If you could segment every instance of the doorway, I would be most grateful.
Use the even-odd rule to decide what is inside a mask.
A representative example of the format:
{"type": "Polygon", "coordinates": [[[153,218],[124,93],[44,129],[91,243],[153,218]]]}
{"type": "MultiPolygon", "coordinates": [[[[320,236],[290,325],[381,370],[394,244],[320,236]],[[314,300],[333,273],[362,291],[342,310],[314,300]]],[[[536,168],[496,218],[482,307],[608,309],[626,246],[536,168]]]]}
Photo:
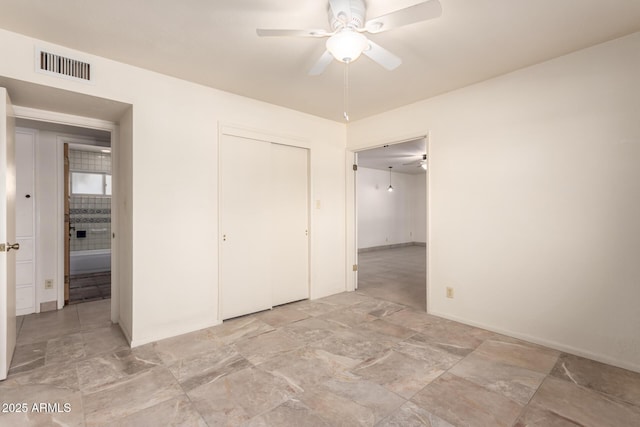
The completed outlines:
{"type": "Polygon", "coordinates": [[[111,297],[111,131],[94,129],[21,118],[15,121],[17,125],[16,151],[21,153],[23,146],[28,147],[22,161],[17,163],[16,172],[17,189],[24,188],[24,196],[29,202],[28,211],[17,205],[17,229],[34,230],[30,238],[33,256],[29,257],[32,264],[30,272],[21,277],[21,272],[27,272],[26,268],[18,269],[17,281],[18,291],[28,289],[25,284],[29,284],[32,293],[18,292],[31,298],[18,299],[18,305],[26,308],[17,312],[21,315],[58,309],[64,305],[111,297]],[[60,256],[52,257],[55,252],[60,252],[60,256]],[[64,297],[59,298],[60,289],[64,297]]]}
{"type": "Polygon", "coordinates": [[[65,264],[68,258],[68,266],[65,265],[65,277],[69,278],[65,283],[65,304],[73,304],[111,298],[111,203],[112,187],[110,139],[100,140],[96,139],[89,144],[80,140],[63,138],[65,146],[65,229],[68,222],[68,241],[65,245],[65,264]]]}
{"type": "Polygon", "coordinates": [[[426,284],[427,200],[427,146],[426,137],[357,152],[357,171],[355,175],[356,210],[356,243],[358,271],[357,276],[357,291],[375,297],[379,297],[420,310],[426,310],[426,284]]]}
{"type": "MultiPolygon", "coordinates": [[[[133,201],[131,179],[134,168],[130,160],[133,143],[133,105],[121,102],[0,76],[0,92],[6,99],[6,108],[1,108],[0,131],[7,130],[0,139],[0,148],[12,150],[15,133],[12,127],[20,119],[47,123],[51,125],[85,127],[89,129],[104,130],[110,133],[114,155],[114,171],[121,178],[114,182],[114,206],[118,206],[113,216],[114,241],[112,295],[109,322],[118,323],[130,343],[132,334],[132,317],[129,308],[132,297],[132,282],[131,231],[132,215],[131,204],[123,205],[122,200],[133,201]],[[9,93],[15,104],[11,105],[9,93]]],[[[44,225],[48,227],[48,240],[45,247],[32,251],[38,266],[47,267],[46,276],[39,268],[35,269],[33,282],[35,306],[35,312],[62,309],[64,305],[64,253],[63,240],[64,230],[62,218],[64,211],[60,203],[54,209],[37,214],[38,233],[44,225]]],[[[0,379],[6,375],[16,343],[17,328],[23,328],[23,318],[16,318],[16,280],[13,267],[0,281],[5,296],[0,299],[0,312],[6,313],[0,325],[0,379]]],[[[46,189],[40,188],[32,197],[57,199],[64,186],[62,173],[54,170],[51,179],[46,181],[46,189]]],[[[62,159],[62,147],[55,143],[48,145],[49,151],[35,155],[35,162],[44,159],[62,159]]],[[[15,181],[15,169],[12,164],[0,162],[3,177],[9,182],[15,181]]],[[[36,327],[38,333],[42,332],[51,337],[65,333],[46,327],[36,327]]],[[[8,242],[15,242],[15,223],[7,221],[8,242]]],[[[36,178],[43,175],[45,169],[36,164],[36,178]]],[[[46,314],[53,316],[64,316],[66,311],[46,314]]],[[[13,202],[13,197],[2,197],[9,204],[13,202]]],[[[7,259],[15,259],[12,250],[7,259]]],[[[28,261],[25,256],[21,261],[28,261]]]]}

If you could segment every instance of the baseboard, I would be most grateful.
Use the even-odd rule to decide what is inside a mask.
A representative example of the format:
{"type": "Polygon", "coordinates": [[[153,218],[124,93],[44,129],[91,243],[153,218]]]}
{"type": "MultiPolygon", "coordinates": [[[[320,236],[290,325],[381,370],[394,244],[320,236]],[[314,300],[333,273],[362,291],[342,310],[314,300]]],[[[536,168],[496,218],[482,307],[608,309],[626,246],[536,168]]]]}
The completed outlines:
{"type": "Polygon", "coordinates": [[[131,348],[133,348],[153,342],[168,338],[170,338],[199,330],[204,329],[222,324],[222,322],[216,319],[215,321],[202,324],[185,328],[176,328],[164,333],[159,334],[155,334],[145,337],[138,339],[131,340],[130,343],[131,348]]]}
{"type": "Polygon", "coordinates": [[[640,373],[640,364],[631,363],[607,356],[590,352],[590,351],[566,345],[561,343],[530,335],[495,327],[478,322],[472,321],[458,317],[431,311],[429,314],[471,326],[473,326],[521,340],[540,345],[566,353],[582,357],[621,368],[640,373]]]}
{"type": "Polygon", "coordinates": [[[372,247],[364,248],[359,248],[357,253],[363,253],[376,251],[383,250],[393,249],[411,246],[419,246],[426,247],[426,242],[405,242],[407,243],[402,243],[386,245],[372,247]]]}
{"type": "Polygon", "coordinates": [[[51,301],[43,302],[40,305],[40,313],[42,313],[50,311],[54,311],[58,309],[57,306],[57,301],[53,300],[55,301],[51,301]]]}

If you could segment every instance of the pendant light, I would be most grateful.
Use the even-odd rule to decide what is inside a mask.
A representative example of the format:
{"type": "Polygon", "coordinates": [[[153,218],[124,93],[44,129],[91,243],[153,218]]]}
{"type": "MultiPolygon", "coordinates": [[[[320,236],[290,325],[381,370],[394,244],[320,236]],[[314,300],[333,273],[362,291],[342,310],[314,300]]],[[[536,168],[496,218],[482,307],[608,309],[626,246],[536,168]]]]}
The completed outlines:
{"type": "Polygon", "coordinates": [[[389,166],[390,177],[389,180],[389,185],[387,191],[389,192],[393,192],[394,189],[393,188],[391,184],[391,174],[392,166],[389,166]]]}

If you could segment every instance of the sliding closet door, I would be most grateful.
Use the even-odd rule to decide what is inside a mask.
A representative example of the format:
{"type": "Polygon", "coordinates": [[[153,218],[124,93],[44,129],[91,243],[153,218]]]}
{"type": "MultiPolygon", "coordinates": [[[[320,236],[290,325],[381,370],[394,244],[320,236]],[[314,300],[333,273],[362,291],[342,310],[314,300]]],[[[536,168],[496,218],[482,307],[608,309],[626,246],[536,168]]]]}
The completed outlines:
{"type": "Polygon", "coordinates": [[[271,170],[269,166],[271,154],[271,144],[259,141],[224,134],[220,142],[220,230],[220,270],[221,308],[222,320],[271,308],[272,304],[270,249],[272,245],[270,227],[271,185],[271,170]]]}
{"type": "Polygon", "coordinates": [[[272,256],[273,306],[308,298],[309,294],[308,229],[308,150],[290,146],[272,144],[271,152],[272,178],[272,229],[275,234],[272,256]]]}
{"type": "Polygon", "coordinates": [[[223,320],[267,309],[273,306],[309,298],[309,241],[308,150],[300,148],[235,136],[223,135],[220,148],[220,262],[221,316],[223,320]]]}

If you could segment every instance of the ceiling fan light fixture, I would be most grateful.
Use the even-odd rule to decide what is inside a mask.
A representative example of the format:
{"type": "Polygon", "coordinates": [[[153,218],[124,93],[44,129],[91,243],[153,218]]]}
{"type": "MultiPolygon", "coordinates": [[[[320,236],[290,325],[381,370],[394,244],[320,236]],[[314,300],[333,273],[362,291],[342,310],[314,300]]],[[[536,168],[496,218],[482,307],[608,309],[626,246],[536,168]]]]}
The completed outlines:
{"type": "Polygon", "coordinates": [[[351,30],[345,29],[335,34],[328,39],[325,46],[335,59],[341,62],[351,62],[356,60],[369,46],[367,38],[362,34],[351,30]]]}

